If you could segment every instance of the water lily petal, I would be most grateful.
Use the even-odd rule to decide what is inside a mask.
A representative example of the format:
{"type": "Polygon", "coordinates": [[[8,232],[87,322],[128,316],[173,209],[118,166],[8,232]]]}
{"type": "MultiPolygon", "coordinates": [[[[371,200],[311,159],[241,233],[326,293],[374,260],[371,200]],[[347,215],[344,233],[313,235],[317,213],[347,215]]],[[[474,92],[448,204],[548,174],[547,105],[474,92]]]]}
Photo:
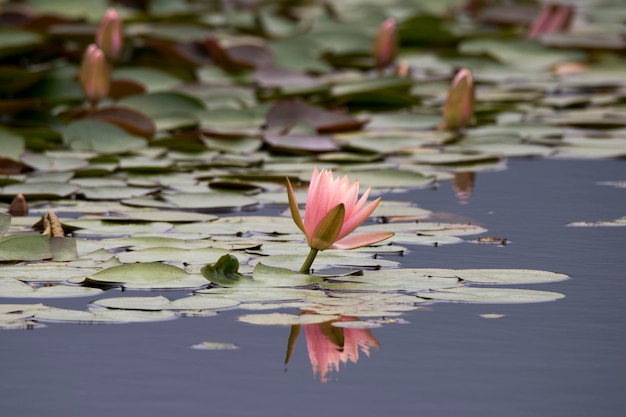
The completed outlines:
{"type": "Polygon", "coordinates": [[[350,218],[346,218],[338,238],[341,239],[351,233],[368,218],[374,211],[377,207],[381,200],[380,197],[369,204],[358,212],[352,214],[350,218]]]}
{"type": "Polygon", "coordinates": [[[324,250],[330,247],[337,239],[343,223],[345,214],[345,207],[343,204],[339,204],[325,215],[318,225],[309,241],[309,247],[320,250],[324,250]]]}
{"type": "Polygon", "coordinates": [[[384,240],[393,236],[395,234],[392,232],[369,232],[367,233],[358,233],[343,238],[334,243],[331,247],[333,249],[342,249],[346,250],[350,249],[354,249],[376,243],[384,240]]]}
{"type": "Polygon", "coordinates": [[[300,230],[306,234],[304,224],[301,217],[298,205],[294,191],[291,183],[288,177],[287,180],[288,196],[290,211],[293,219],[296,224],[300,230]]]}

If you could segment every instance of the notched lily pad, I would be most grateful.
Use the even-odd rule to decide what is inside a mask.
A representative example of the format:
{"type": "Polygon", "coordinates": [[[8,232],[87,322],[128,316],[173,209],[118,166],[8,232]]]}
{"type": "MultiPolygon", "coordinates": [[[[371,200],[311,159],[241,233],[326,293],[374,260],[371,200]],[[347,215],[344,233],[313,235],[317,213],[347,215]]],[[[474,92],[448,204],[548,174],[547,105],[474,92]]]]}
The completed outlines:
{"type": "Polygon", "coordinates": [[[545,271],[537,270],[515,269],[462,269],[455,271],[456,276],[460,279],[478,284],[530,284],[556,282],[568,279],[569,275],[545,271]]]}
{"type": "Polygon", "coordinates": [[[194,274],[190,274],[184,270],[174,266],[165,264],[158,262],[151,262],[149,263],[143,263],[127,264],[111,267],[103,270],[83,280],[71,280],[69,281],[94,285],[109,286],[122,286],[129,289],[183,289],[200,288],[208,283],[199,276],[194,274]]]}

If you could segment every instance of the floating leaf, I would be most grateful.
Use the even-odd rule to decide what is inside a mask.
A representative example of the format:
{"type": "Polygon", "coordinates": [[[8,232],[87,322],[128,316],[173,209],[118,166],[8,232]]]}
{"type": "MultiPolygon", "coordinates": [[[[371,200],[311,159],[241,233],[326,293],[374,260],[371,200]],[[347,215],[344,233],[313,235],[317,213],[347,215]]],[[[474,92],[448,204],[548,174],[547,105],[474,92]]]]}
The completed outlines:
{"type": "Polygon", "coordinates": [[[191,346],[192,349],[203,350],[234,350],[240,348],[236,345],[231,343],[216,342],[212,342],[206,341],[198,344],[195,344],[191,346]]]}
{"type": "Polygon", "coordinates": [[[176,207],[182,209],[228,209],[249,207],[259,204],[256,199],[246,196],[238,194],[226,192],[209,192],[205,193],[181,193],[165,196],[166,200],[171,203],[176,207]]]}
{"type": "Polygon", "coordinates": [[[449,289],[427,292],[418,292],[418,296],[429,299],[444,301],[491,304],[489,303],[527,303],[544,302],[557,300],[566,297],[561,293],[532,290],[491,288],[458,287],[449,289]]]}
{"type": "Polygon", "coordinates": [[[268,266],[258,262],[254,269],[253,276],[254,281],[269,287],[292,287],[305,286],[321,282],[322,278],[314,275],[297,273],[287,269],[268,266]]]}
{"type": "MultiPolygon", "coordinates": [[[[455,275],[456,271],[447,269],[409,269],[391,270],[386,269],[378,271],[364,271],[362,276],[333,277],[331,281],[321,285],[326,289],[358,291],[358,290],[391,291],[404,291],[413,293],[417,293],[418,291],[451,288],[455,287],[459,285],[459,280],[455,275]]],[[[412,302],[419,301],[413,297],[412,302]]]]}
{"type": "Polygon", "coordinates": [[[121,107],[108,107],[104,108],[101,108],[94,112],[89,113],[88,117],[94,119],[119,126],[131,134],[147,138],[151,138],[155,133],[156,128],[153,121],[142,113],[133,109],[121,107]]]}
{"type": "Polygon", "coordinates": [[[155,296],[153,297],[115,297],[96,300],[93,304],[102,307],[114,309],[138,310],[153,311],[157,311],[167,309],[170,305],[170,300],[162,296],[155,296]]]}
{"type": "Polygon", "coordinates": [[[545,271],[536,270],[516,269],[461,269],[454,272],[459,279],[479,284],[532,284],[552,282],[556,282],[568,279],[568,275],[545,271]]]}
{"type": "Polygon", "coordinates": [[[81,323],[91,324],[106,323],[131,323],[161,321],[177,318],[176,314],[170,311],[146,311],[124,310],[114,310],[102,309],[91,311],[85,311],[55,308],[51,307],[35,314],[35,319],[47,322],[58,322],[81,323]]]}
{"type": "Polygon", "coordinates": [[[80,187],[75,185],[60,183],[50,183],[43,182],[39,183],[28,183],[9,185],[0,188],[0,197],[12,197],[18,194],[22,194],[29,199],[39,199],[68,197],[78,191],[80,187]]]}
{"type": "Polygon", "coordinates": [[[73,282],[79,282],[90,283],[98,285],[111,285],[124,286],[125,288],[142,289],[199,288],[206,284],[206,280],[204,280],[199,276],[189,273],[177,267],[157,262],[145,263],[127,264],[111,267],[103,270],[83,280],[73,282]]]}
{"type": "Polygon", "coordinates": [[[298,325],[317,324],[340,319],[340,316],[334,315],[309,314],[303,315],[297,315],[282,313],[272,313],[268,314],[251,314],[239,316],[238,320],[249,324],[262,325],[278,325],[285,326],[298,325]]]}
{"type": "Polygon", "coordinates": [[[11,223],[11,216],[7,214],[1,213],[0,214],[0,238],[9,230],[11,223]]]}
{"type": "Polygon", "coordinates": [[[128,133],[123,129],[115,125],[96,120],[84,119],[69,124],[63,131],[63,142],[73,149],[81,151],[92,151],[103,154],[116,154],[123,153],[127,151],[144,147],[146,143],[145,139],[139,137],[128,133]]]}
{"type": "Polygon", "coordinates": [[[52,285],[40,287],[33,287],[18,280],[11,278],[0,278],[0,297],[15,298],[61,298],[74,297],[91,296],[99,294],[102,290],[95,288],[91,288],[78,286],[58,285],[52,285]]]}
{"type": "MultiPolygon", "coordinates": [[[[166,247],[154,247],[141,250],[137,250],[129,252],[120,253],[115,256],[123,263],[146,262],[177,262],[189,265],[194,265],[212,263],[218,262],[219,258],[229,253],[226,250],[213,248],[189,249],[166,247]]],[[[248,259],[245,256],[239,255],[244,260],[248,259]]]]}
{"type": "Polygon", "coordinates": [[[48,236],[36,235],[13,235],[0,238],[0,261],[26,261],[50,259],[53,257],[48,236]]]}
{"type": "Polygon", "coordinates": [[[67,265],[58,263],[31,263],[31,264],[11,266],[3,266],[0,270],[0,278],[12,278],[27,282],[45,283],[58,282],[63,282],[70,278],[77,277],[86,277],[95,273],[97,269],[68,267],[67,265]]]}
{"type": "Polygon", "coordinates": [[[211,295],[194,295],[192,296],[178,299],[170,303],[169,309],[176,310],[219,310],[233,308],[240,304],[239,301],[223,297],[211,295]]]}

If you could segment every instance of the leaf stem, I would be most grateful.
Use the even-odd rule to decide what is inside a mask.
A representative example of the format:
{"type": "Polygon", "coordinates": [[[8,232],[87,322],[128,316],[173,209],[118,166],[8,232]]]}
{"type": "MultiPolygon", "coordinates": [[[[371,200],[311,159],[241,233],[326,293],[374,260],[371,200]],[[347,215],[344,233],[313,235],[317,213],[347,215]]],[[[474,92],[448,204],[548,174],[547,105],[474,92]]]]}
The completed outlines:
{"type": "Polygon", "coordinates": [[[311,248],[309,253],[306,259],[299,272],[305,274],[309,274],[310,269],[312,264],[315,259],[317,254],[320,251],[317,249],[311,248]]]}

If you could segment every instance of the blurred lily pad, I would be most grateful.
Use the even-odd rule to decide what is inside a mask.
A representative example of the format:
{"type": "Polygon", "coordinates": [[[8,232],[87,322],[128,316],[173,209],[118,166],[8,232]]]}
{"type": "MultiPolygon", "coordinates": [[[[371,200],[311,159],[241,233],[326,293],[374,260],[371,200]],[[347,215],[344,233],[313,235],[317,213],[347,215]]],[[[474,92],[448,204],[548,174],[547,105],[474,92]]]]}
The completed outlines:
{"type": "Polygon", "coordinates": [[[93,151],[104,154],[116,154],[143,147],[146,145],[145,139],[130,134],[121,128],[114,125],[96,120],[84,119],[69,124],[63,131],[63,139],[65,144],[76,150],[83,151],[93,151]]]}

